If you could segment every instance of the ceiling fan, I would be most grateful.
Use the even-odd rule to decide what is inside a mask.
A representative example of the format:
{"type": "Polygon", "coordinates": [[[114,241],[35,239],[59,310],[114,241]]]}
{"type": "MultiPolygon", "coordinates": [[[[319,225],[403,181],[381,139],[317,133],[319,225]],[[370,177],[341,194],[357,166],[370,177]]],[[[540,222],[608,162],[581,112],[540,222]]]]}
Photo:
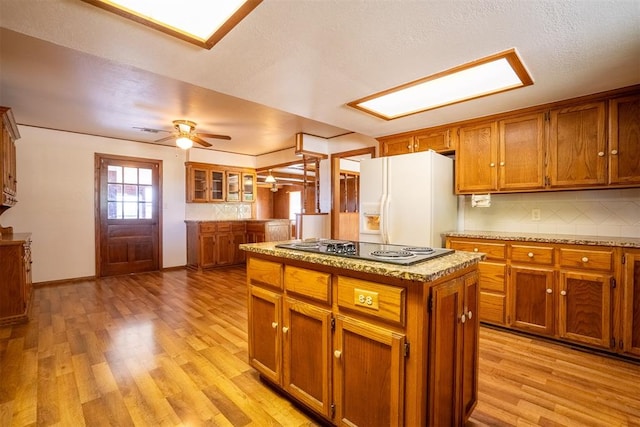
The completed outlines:
{"type": "Polygon", "coordinates": [[[212,146],[213,145],[201,138],[211,138],[227,140],[231,140],[231,136],[206,133],[199,133],[195,131],[196,123],[188,120],[174,120],[173,123],[175,130],[172,135],[155,141],[156,142],[164,142],[172,139],[176,139],[176,144],[181,148],[186,150],[192,147],[194,142],[206,147],[212,146]]]}

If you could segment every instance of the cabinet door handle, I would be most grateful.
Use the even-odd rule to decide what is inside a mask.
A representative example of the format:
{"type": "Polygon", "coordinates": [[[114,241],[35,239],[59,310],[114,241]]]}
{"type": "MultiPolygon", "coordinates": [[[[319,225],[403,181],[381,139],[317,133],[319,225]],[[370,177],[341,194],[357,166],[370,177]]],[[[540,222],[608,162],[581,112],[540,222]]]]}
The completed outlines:
{"type": "Polygon", "coordinates": [[[473,251],[473,252],[477,252],[480,250],[478,248],[474,248],[473,251]]]}
{"type": "Polygon", "coordinates": [[[567,294],[568,293],[564,290],[563,290],[559,293],[563,296],[566,296],[567,294]]]}
{"type": "Polygon", "coordinates": [[[598,156],[600,157],[604,157],[605,153],[601,151],[602,152],[598,152],[598,156]]]}
{"type": "Polygon", "coordinates": [[[534,257],[534,253],[532,252],[530,252],[527,254],[529,258],[533,258],[534,257]]]}
{"type": "Polygon", "coordinates": [[[549,295],[550,294],[553,292],[551,288],[547,288],[546,291],[549,295]]]}
{"type": "Polygon", "coordinates": [[[505,166],[505,162],[503,160],[501,163],[500,161],[500,166],[505,166]]]}
{"type": "Polygon", "coordinates": [[[276,329],[278,327],[278,323],[276,322],[272,322],[271,326],[272,326],[273,329],[276,329]]]}
{"type": "Polygon", "coordinates": [[[472,319],[472,315],[473,315],[471,311],[468,311],[467,316],[467,317],[470,321],[472,319]]]}
{"type": "Polygon", "coordinates": [[[334,352],[334,356],[336,359],[340,359],[341,357],[341,351],[339,350],[335,350],[334,352]]]}
{"type": "Polygon", "coordinates": [[[418,147],[418,143],[415,143],[414,145],[414,149],[416,149],[417,151],[418,147]]]}
{"type": "Polygon", "coordinates": [[[286,327],[282,327],[282,332],[285,334],[288,332],[289,328],[285,326],[286,327]]]}
{"type": "Polygon", "coordinates": [[[460,319],[461,323],[465,324],[464,323],[466,322],[466,318],[465,314],[462,314],[460,319]]]}
{"type": "Polygon", "coordinates": [[[491,162],[493,163],[490,163],[490,167],[495,167],[495,163],[491,162]]]}
{"type": "Polygon", "coordinates": [[[411,149],[412,145],[410,144],[408,144],[407,147],[407,149],[411,149]]]}
{"type": "Polygon", "coordinates": [[[582,262],[585,263],[587,263],[589,261],[588,256],[587,258],[586,256],[582,258],[582,262]]]}
{"type": "Polygon", "coordinates": [[[611,151],[612,156],[613,155],[617,155],[618,154],[618,150],[615,149],[611,151]]]}

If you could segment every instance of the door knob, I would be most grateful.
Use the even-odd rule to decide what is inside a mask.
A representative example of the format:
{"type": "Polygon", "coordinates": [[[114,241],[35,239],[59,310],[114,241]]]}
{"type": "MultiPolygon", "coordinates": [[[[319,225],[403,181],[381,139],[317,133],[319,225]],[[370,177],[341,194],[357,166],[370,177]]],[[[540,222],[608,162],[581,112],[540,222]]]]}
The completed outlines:
{"type": "Polygon", "coordinates": [[[613,155],[617,155],[618,154],[618,150],[615,150],[615,149],[611,151],[612,156],[613,155]]]}
{"type": "Polygon", "coordinates": [[[272,322],[271,326],[272,326],[273,329],[276,329],[278,327],[278,323],[276,322],[272,322]]]}
{"type": "Polygon", "coordinates": [[[334,356],[336,359],[340,359],[341,357],[341,351],[337,350],[334,351],[334,356]]]}
{"type": "Polygon", "coordinates": [[[567,294],[568,293],[564,290],[563,290],[559,293],[563,296],[566,296],[567,294]]]}
{"type": "Polygon", "coordinates": [[[282,328],[282,332],[285,334],[288,332],[289,328],[285,326],[285,327],[282,328]]]}
{"type": "Polygon", "coordinates": [[[546,291],[549,295],[550,294],[552,293],[552,289],[551,288],[547,288],[546,291]]]}

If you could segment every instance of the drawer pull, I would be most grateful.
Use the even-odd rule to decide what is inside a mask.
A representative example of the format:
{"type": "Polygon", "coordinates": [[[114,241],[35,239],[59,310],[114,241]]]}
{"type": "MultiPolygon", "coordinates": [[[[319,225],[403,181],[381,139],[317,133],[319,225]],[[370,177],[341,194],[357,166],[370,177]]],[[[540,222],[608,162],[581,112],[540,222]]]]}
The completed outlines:
{"type": "Polygon", "coordinates": [[[529,258],[533,258],[534,257],[534,253],[532,252],[530,252],[527,254],[529,258]]]}
{"type": "Polygon", "coordinates": [[[340,359],[341,357],[341,351],[337,350],[334,351],[334,356],[336,359],[340,359]]]}
{"type": "Polygon", "coordinates": [[[567,294],[568,293],[564,290],[563,290],[559,293],[563,296],[566,296],[567,294]]]}
{"type": "Polygon", "coordinates": [[[587,263],[589,261],[588,257],[584,256],[586,257],[582,257],[582,261],[583,263],[587,263]]]}
{"type": "Polygon", "coordinates": [[[285,335],[288,331],[290,329],[287,327],[283,327],[282,330],[282,331],[285,335]]]}
{"type": "Polygon", "coordinates": [[[553,292],[551,288],[547,288],[546,291],[548,294],[552,294],[552,292],[553,292]]]}
{"type": "Polygon", "coordinates": [[[478,248],[474,248],[473,251],[473,252],[477,252],[480,250],[478,248]]]}
{"type": "Polygon", "coordinates": [[[276,322],[272,322],[271,326],[272,326],[273,329],[276,329],[278,327],[278,323],[276,322]]]}

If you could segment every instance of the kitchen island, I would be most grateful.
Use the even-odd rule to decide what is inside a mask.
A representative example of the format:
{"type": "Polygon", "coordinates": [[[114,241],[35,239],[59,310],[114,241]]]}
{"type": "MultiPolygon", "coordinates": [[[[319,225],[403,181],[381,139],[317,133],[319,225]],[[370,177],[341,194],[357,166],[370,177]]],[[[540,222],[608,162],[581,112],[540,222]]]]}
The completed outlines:
{"type": "Polygon", "coordinates": [[[293,399],[335,425],[462,425],[468,418],[477,400],[478,324],[476,315],[478,300],[478,262],[484,258],[483,254],[457,251],[442,257],[407,266],[278,248],[274,242],[240,245],[247,255],[249,361],[261,377],[293,399]]]}

